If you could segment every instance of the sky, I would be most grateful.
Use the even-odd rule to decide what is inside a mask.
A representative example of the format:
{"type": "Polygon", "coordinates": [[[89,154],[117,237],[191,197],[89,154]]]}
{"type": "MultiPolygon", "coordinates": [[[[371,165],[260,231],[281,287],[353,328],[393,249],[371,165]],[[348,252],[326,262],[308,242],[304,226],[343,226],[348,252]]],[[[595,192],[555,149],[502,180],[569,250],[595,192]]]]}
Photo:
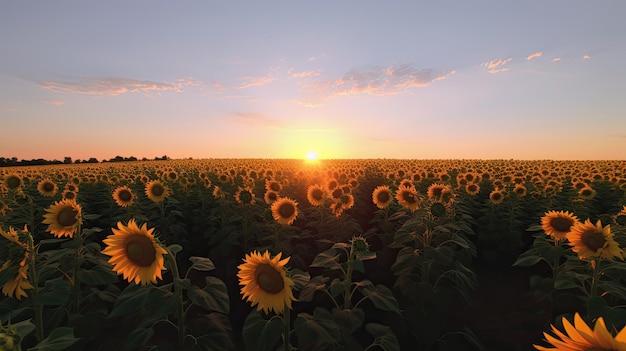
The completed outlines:
{"type": "Polygon", "coordinates": [[[159,0],[109,1],[59,0],[51,1],[0,1],[0,156],[22,159],[110,159],[116,156],[190,158],[303,158],[312,150],[319,158],[468,159],[527,159],[584,160],[626,159],[626,0],[551,0],[325,1],[163,1],[159,0]]]}

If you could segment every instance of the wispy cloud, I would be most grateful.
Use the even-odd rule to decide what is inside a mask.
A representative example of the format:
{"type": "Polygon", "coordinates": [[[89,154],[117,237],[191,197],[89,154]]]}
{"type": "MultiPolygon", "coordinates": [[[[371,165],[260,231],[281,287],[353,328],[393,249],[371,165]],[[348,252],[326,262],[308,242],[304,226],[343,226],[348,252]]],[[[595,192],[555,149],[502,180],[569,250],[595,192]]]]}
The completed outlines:
{"type": "Polygon", "coordinates": [[[583,58],[585,60],[591,59],[590,58],[590,56],[588,55],[583,55],[582,59],[583,58]]]}
{"type": "Polygon", "coordinates": [[[244,89],[252,87],[260,87],[271,83],[277,79],[272,76],[269,75],[265,76],[247,76],[240,79],[242,82],[235,89],[244,89]]]}
{"type": "Polygon", "coordinates": [[[506,63],[507,64],[513,59],[511,58],[508,58],[504,59],[494,59],[484,63],[480,65],[488,69],[489,73],[497,73],[507,71],[509,70],[509,67],[506,67],[506,63]]]}
{"type": "Polygon", "coordinates": [[[352,70],[339,77],[308,80],[303,81],[300,85],[305,98],[297,102],[303,105],[311,107],[322,105],[326,100],[334,97],[366,94],[376,96],[393,95],[403,93],[419,87],[424,87],[436,81],[441,80],[455,73],[453,70],[436,72],[431,69],[418,69],[411,64],[405,64],[396,66],[382,67],[376,67],[366,70],[352,70]]]}
{"type": "Polygon", "coordinates": [[[236,124],[252,126],[259,127],[264,127],[283,128],[284,124],[280,121],[266,117],[265,115],[256,113],[232,113],[234,114],[227,115],[226,119],[236,124]]]}
{"type": "Polygon", "coordinates": [[[64,104],[64,102],[60,101],[49,101],[45,100],[47,101],[43,101],[44,103],[49,104],[56,106],[60,106],[64,104]]]}
{"type": "Polygon", "coordinates": [[[561,58],[559,57],[555,57],[557,58],[553,58],[552,61],[553,62],[557,62],[561,61],[561,58]]]}
{"type": "Polygon", "coordinates": [[[539,52],[536,52],[530,55],[525,59],[530,60],[531,60],[535,58],[540,57],[542,56],[542,52],[541,51],[537,51],[539,52]]]}
{"type": "Polygon", "coordinates": [[[127,93],[141,93],[148,94],[152,92],[172,91],[176,92],[180,92],[183,85],[188,85],[189,81],[185,80],[172,83],[124,78],[107,77],[97,78],[79,78],[73,81],[38,81],[37,84],[43,88],[58,92],[62,92],[83,94],[116,96],[127,93]]]}
{"type": "Polygon", "coordinates": [[[296,72],[293,68],[292,68],[287,72],[290,77],[295,78],[300,78],[313,77],[320,76],[321,74],[321,70],[307,71],[296,72]]]}

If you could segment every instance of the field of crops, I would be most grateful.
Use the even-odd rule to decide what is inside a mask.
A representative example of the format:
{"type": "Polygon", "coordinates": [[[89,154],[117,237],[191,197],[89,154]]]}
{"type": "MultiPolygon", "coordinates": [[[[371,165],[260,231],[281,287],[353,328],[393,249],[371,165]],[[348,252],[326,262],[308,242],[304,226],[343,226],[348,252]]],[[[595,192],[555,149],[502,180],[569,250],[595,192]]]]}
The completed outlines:
{"type": "Polygon", "coordinates": [[[626,246],[626,161],[411,160],[335,160],[213,159],[209,160],[167,160],[0,168],[0,350],[515,350],[550,349],[558,344],[581,345],[571,350],[617,350],[616,342],[626,342],[626,331],[614,337],[626,324],[626,271],[622,248],[626,246]]]}

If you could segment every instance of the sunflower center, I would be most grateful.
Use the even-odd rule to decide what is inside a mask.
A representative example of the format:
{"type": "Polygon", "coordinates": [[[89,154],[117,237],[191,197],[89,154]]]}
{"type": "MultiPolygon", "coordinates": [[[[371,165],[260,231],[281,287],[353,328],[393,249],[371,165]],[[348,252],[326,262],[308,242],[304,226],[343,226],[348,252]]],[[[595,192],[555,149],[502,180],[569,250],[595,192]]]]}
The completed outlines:
{"type": "Polygon", "coordinates": [[[277,198],[277,193],[272,191],[273,192],[268,192],[268,199],[272,201],[276,201],[278,197],[277,198]]]}
{"type": "Polygon", "coordinates": [[[276,191],[276,192],[280,191],[280,184],[276,182],[272,182],[271,184],[270,182],[270,190],[276,191]]]}
{"type": "Polygon", "coordinates": [[[240,194],[240,199],[242,203],[247,204],[251,203],[252,199],[252,196],[250,192],[248,191],[242,191],[240,194]]]}
{"type": "Polygon", "coordinates": [[[60,226],[67,227],[74,225],[77,221],[77,217],[78,213],[73,207],[64,207],[59,211],[57,216],[57,220],[60,226]]]}
{"type": "Polygon", "coordinates": [[[601,248],[603,248],[606,241],[602,233],[594,230],[588,230],[583,232],[581,236],[582,241],[586,247],[595,252],[601,248]]]}
{"type": "Polygon", "coordinates": [[[9,189],[14,189],[18,188],[21,184],[21,179],[15,176],[11,176],[7,178],[6,184],[9,189]]]}
{"type": "Polygon", "coordinates": [[[384,192],[380,192],[377,194],[377,198],[378,202],[383,203],[384,203],[388,202],[390,198],[390,194],[388,192],[382,191],[384,192]]]}
{"type": "Polygon", "coordinates": [[[157,197],[163,195],[163,194],[165,190],[163,186],[159,184],[154,184],[150,189],[152,194],[157,197]]]}
{"type": "Polygon", "coordinates": [[[284,218],[290,218],[295,212],[295,207],[292,205],[288,203],[286,203],[281,206],[280,207],[278,211],[281,217],[284,218]]]}
{"type": "Polygon", "coordinates": [[[127,202],[131,200],[132,198],[131,192],[127,190],[123,190],[118,193],[118,195],[119,199],[124,202],[127,202]]]}
{"type": "Polygon", "coordinates": [[[284,289],[284,281],[281,273],[269,264],[260,264],[255,271],[255,277],[256,281],[261,289],[268,293],[272,294],[276,294],[280,292],[284,289]]]}
{"type": "Polygon", "coordinates": [[[565,233],[570,231],[571,226],[574,224],[572,220],[567,218],[559,217],[555,217],[557,218],[553,218],[550,222],[551,227],[555,229],[557,231],[565,233]]]}
{"type": "Polygon", "coordinates": [[[44,184],[43,182],[42,188],[44,191],[45,192],[50,192],[54,190],[54,184],[53,184],[49,182],[45,182],[44,184]]]}
{"type": "Polygon", "coordinates": [[[320,189],[314,189],[312,192],[312,197],[316,200],[320,201],[323,200],[323,196],[324,194],[322,190],[320,189]]]}
{"type": "Polygon", "coordinates": [[[417,202],[416,198],[415,198],[414,194],[413,194],[409,192],[404,192],[402,195],[403,200],[407,202],[412,204],[417,202]]]}
{"type": "Polygon", "coordinates": [[[156,251],[153,243],[151,239],[144,235],[136,234],[132,234],[127,238],[125,247],[126,255],[132,262],[138,266],[144,267],[148,267],[152,265],[156,258],[156,251]]]}

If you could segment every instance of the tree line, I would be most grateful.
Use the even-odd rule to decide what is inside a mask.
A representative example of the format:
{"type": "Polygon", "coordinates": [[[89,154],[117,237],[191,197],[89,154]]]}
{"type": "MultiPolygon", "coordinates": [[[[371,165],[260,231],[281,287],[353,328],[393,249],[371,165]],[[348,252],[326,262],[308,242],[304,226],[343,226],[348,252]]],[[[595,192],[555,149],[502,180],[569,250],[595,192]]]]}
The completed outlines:
{"type": "MultiPolygon", "coordinates": [[[[88,159],[78,159],[74,160],[70,157],[64,157],[63,161],[57,160],[58,159],[51,160],[41,159],[43,158],[27,160],[23,159],[19,160],[15,157],[8,158],[6,157],[0,157],[0,167],[24,166],[35,165],[44,165],[67,164],[95,163],[116,162],[139,161],[137,157],[132,156],[128,157],[116,156],[113,158],[100,161],[96,158],[92,157],[88,159]]],[[[156,157],[152,160],[170,160],[168,156],[164,155],[161,157],[156,157]]],[[[145,156],[140,161],[150,161],[145,156]]]]}

